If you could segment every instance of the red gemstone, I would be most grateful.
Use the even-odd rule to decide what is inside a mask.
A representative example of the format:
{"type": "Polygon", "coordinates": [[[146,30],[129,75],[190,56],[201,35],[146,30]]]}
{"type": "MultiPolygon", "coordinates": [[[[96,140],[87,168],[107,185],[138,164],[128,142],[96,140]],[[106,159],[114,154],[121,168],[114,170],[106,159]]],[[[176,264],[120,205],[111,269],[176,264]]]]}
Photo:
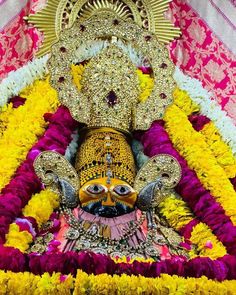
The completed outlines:
{"type": "Polygon", "coordinates": [[[65,78],[64,77],[60,77],[58,81],[59,82],[61,83],[65,81],[65,78]]]}
{"type": "Polygon", "coordinates": [[[160,66],[160,68],[165,69],[167,68],[167,64],[163,62],[160,66]]]}
{"type": "Polygon", "coordinates": [[[114,25],[118,25],[119,23],[120,22],[116,19],[114,19],[113,22],[114,25]]]}
{"type": "Polygon", "coordinates": [[[107,102],[109,106],[113,107],[116,103],[117,103],[118,99],[114,91],[112,91],[114,90],[110,91],[106,99],[107,102]]]}
{"type": "Polygon", "coordinates": [[[64,53],[65,51],[66,53],[66,48],[62,46],[61,48],[60,46],[60,51],[64,53]]]}
{"type": "Polygon", "coordinates": [[[168,96],[164,93],[160,93],[160,97],[163,99],[164,99],[168,96]]]}
{"type": "Polygon", "coordinates": [[[86,27],[84,25],[80,25],[80,29],[83,33],[85,31],[86,27]]]}
{"type": "Polygon", "coordinates": [[[150,35],[146,35],[148,36],[145,36],[145,40],[148,41],[150,41],[152,37],[150,35]]]}

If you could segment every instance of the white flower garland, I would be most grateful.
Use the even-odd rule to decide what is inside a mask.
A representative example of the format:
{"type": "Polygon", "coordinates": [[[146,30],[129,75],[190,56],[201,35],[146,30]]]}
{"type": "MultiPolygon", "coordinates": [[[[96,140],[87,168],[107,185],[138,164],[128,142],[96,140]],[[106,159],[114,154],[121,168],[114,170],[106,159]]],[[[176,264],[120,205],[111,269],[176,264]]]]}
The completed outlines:
{"type": "Polygon", "coordinates": [[[73,162],[71,161],[73,160],[78,149],[78,140],[79,136],[78,131],[77,129],[72,135],[72,140],[68,146],[65,153],[65,157],[69,162],[73,162]]]}
{"type": "Polygon", "coordinates": [[[228,144],[231,148],[235,157],[236,155],[236,127],[233,122],[231,118],[229,117],[225,111],[224,112],[215,100],[211,100],[212,95],[208,91],[204,89],[200,81],[183,74],[183,73],[177,66],[175,69],[174,78],[179,88],[186,91],[194,102],[200,107],[201,113],[209,118],[215,125],[218,129],[219,132],[222,137],[223,141],[228,144]]]}
{"type": "Polygon", "coordinates": [[[46,64],[49,57],[49,55],[46,55],[41,58],[36,59],[15,71],[10,72],[6,78],[1,82],[0,87],[0,107],[3,107],[6,103],[7,105],[8,100],[12,97],[19,94],[22,89],[30,85],[37,79],[43,78],[48,71],[47,72],[46,64]]]}

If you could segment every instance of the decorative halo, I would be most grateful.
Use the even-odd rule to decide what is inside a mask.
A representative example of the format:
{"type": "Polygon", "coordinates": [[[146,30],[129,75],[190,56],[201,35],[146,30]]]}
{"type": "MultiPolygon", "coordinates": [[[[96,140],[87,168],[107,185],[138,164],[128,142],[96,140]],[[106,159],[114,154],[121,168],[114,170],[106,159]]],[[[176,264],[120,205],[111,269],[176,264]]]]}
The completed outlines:
{"type": "Polygon", "coordinates": [[[77,21],[83,21],[99,11],[114,12],[118,17],[128,21],[133,21],[141,27],[150,31],[156,34],[160,42],[164,43],[168,43],[175,38],[180,36],[180,29],[176,27],[168,20],[164,18],[164,12],[168,9],[169,3],[173,0],[48,0],[46,7],[35,15],[30,15],[26,18],[28,22],[34,24],[38,29],[44,33],[45,39],[41,48],[38,52],[38,56],[41,56],[50,52],[50,49],[53,43],[59,39],[59,35],[62,30],[70,27],[77,21]]]}

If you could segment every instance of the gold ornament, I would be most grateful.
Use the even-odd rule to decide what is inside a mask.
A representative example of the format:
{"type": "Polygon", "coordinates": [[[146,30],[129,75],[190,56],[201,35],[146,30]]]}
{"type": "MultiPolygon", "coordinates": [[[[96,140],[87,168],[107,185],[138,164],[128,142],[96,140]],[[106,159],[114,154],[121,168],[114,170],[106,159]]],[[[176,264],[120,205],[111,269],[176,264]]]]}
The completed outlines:
{"type": "Polygon", "coordinates": [[[125,181],[132,186],[133,184],[136,173],[135,164],[131,148],[130,147],[125,136],[121,133],[115,130],[102,128],[100,129],[90,130],[81,144],[77,154],[77,158],[75,166],[79,176],[81,186],[88,182],[89,180],[107,177],[110,170],[110,178],[117,178],[125,181]]]}
{"type": "Polygon", "coordinates": [[[180,29],[174,26],[169,20],[165,19],[164,14],[167,10],[171,0],[48,0],[44,9],[37,13],[26,18],[29,22],[35,25],[40,31],[44,32],[45,39],[41,48],[37,54],[41,56],[50,52],[51,45],[58,40],[61,31],[72,26],[77,21],[84,21],[98,12],[111,12],[115,13],[117,17],[121,18],[129,22],[134,22],[141,27],[154,33],[157,35],[159,41],[163,43],[168,43],[175,38],[180,36],[180,29]]]}
{"type": "Polygon", "coordinates": [[[48,67],[51,74],[51,85],[58,91],[59,99],[64,106],[68,107],[74,119],[91,127],[106,127],[118,128],[126,132],[134,130],[145,130],[149,128],[152,122],[163,117],[165,109],[172,101],[172,94],[175,84],[173,77],[174,65],[169,59],[168,52],[164,46],[159,43],[155,35],[147,32],[135,24],[126,22],[118,18],[114,24],[114,14],[99,13],[83,23],[77,23],[70,29],[64,31],[60,38],[60,41],[52,47],[52,55],[48,63],[48,67]],[[77,62],[79,49],[88,42],[99,40],[114,40],[114,36],[126,44],[130,44],[132,48],[134,48],[149,62],[153,72],[154,86],[153,91],[145,102],[138,102],[139,92],[138,80],[135,67],[131,63],[127,56],[118,48],[119,43],[110,44],[108,49],[103,49],[98,57],[92,58],[82,78],[82,88],[80,92],[73,83],[73,78],[70,71],[71,65],[77,62]],[[115,104],[109,103],[109,96],[113,96],[113,101],[117,100],[115,104]]]}
{"type": "Polygon", "coordinates": [[[173,157],[167,154],[159,154],[151,158],[147,161],[139,171],[135,179],[134,188],[137,192],[139,192],[150,183],[154,182],[159,180],[162,184],[165,189],[169,190],[173,188],[177,185],[181,178],[181,167],[177,160],[173,157]]]}
{"type": "Polygon", "coordinates": [[[76,171],[70,163],[60,154],[56,152],[52,151],[46,151],[39,154],[39,156],[35,159],[34,164],[33,163],[35,172],[42,182],[52,190],[59,194],[58,186],[58,179],[62,179],[68,182],[74,188],[75,192],[78,192],[80,188],[79,179],[76,171]]]}

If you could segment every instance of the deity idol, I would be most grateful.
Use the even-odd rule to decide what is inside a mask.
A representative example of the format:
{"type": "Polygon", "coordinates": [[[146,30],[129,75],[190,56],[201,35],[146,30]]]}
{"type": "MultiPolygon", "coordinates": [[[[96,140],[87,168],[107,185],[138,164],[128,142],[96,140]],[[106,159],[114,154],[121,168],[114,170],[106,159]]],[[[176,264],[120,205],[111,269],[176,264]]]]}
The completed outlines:
{"type": "MultiPolygon", "coordinates": [[[[141,28],[133,22],[126,22],[112,12],[96,12],[85,21],[77,23],[71,28],[63,31],[58,42],[54,44],[48,66],[51,75],[50,83],[58,92],[59,99],[70,111],[73,118],[82,124],[79,133],[79,145],[74,166],[58,153],[50,151],[41,153],[34,162],[35,171],[45,185],[61,196],[60,216],[61,226],[56,238],[60,243],[59,250],[63,252],[70,251],[91,251],[117,257],[151,257],[157,260],[166,259],[176,256],[188,256],[180,246],[181,238],[159,217],[158,206],[177,184],[181,176],[181,168],[176,159],[166,154],[160,154],[150,159],[137,171],[135,160],[131,147],[132,133],[137,130],[147,130],[155,120],[162,118],[166,107],[171,103],[174,84],[172,76],[173,66],[163,45],[159,43],[155,35],[141,28]],[[139,83],[138,68],[143,65],[148,70],[154,81],[150,94],[143,100],[140,99],[143,90],[139,83]],[[75,64],[82,64],[84,69],[80,78],[80,87],[75,86],[70,67],[75,64]]],[[[32,251],[36,249],[34,244],[32,251]]]]}

